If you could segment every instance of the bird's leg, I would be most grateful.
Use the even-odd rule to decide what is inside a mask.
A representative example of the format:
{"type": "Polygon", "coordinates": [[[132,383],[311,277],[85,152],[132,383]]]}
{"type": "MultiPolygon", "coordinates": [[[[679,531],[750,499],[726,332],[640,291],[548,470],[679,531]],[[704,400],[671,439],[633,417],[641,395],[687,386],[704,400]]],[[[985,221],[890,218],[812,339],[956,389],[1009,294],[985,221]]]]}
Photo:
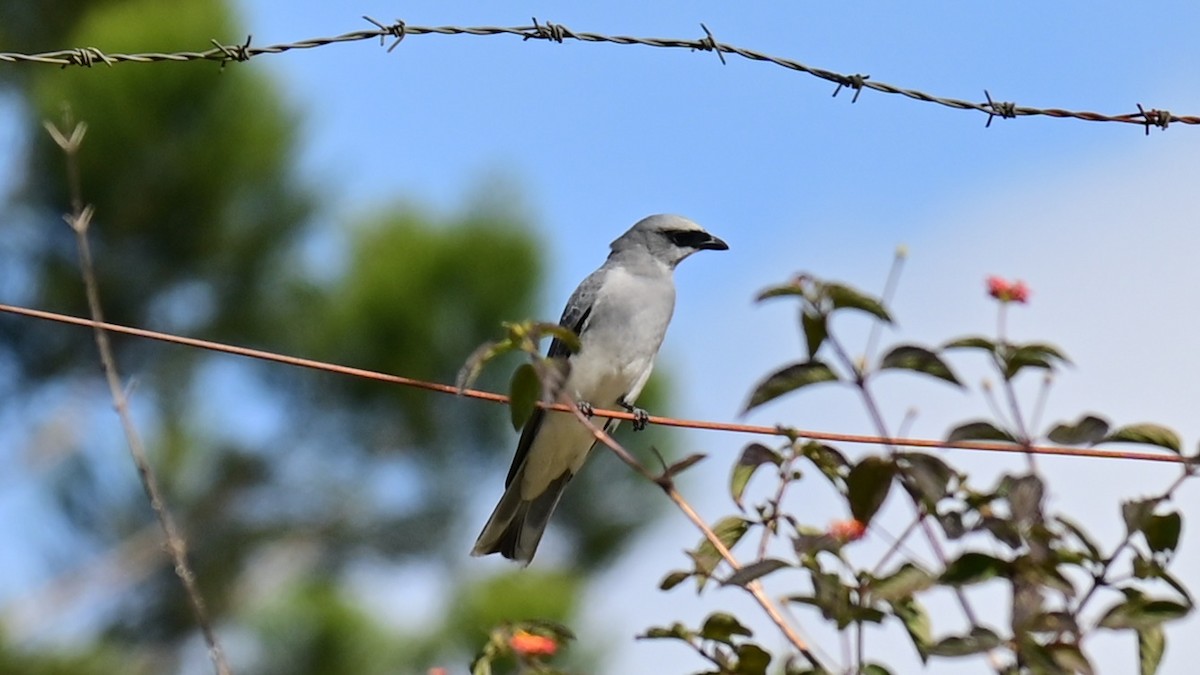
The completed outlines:
{"type": "Polygon", "coordinates": [[[594,414],[594,408],[593,404],[587,401],[581,401],[576,402],[576,406],[586,417],[591,418],[594,414]]]}
{"type": "Polygon", "coordinates": [[[617,400],[619,405],[634,416],[632,423],[634,431],[641,431],[645,429],[648,423],[649,415],[645,410],[637,407],[627,402],[623,396],[617,400]]]}

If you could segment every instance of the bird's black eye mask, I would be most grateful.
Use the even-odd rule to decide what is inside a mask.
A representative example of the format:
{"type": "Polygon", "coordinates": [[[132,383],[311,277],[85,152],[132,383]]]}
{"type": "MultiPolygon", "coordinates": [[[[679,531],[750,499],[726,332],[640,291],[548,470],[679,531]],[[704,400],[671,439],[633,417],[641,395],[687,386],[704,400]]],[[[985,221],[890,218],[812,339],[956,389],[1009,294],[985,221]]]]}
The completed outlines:
{"type": "Polygon", "coordinates": [[[712,236],[705,232],[694,230],[672,230],[664,233],[669,240],[675,245],[682,248],[702,248],[712,242],[712,236]]]}

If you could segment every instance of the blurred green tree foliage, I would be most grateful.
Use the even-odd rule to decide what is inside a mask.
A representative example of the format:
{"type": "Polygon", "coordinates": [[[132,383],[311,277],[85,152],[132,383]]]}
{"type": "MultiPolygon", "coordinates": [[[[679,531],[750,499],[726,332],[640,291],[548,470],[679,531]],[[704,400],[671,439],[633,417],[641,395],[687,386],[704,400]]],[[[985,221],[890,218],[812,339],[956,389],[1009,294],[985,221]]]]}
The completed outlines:
{"type": "MultiPolygon", "coordinates": [[[[487,200],[444,218],[409,204],[391,204],[348,226],[316,219],[324,195],[295,174],[299,114],[255,64],[174,63],[67,69],[30,66],[0,69],[0,90],[18,102],[27,142],[20,183],[0,206],[0,298],[82,316],[86,311],[72,233],[60,220],[69,203],[62,155],[41,131],[40,120],[69,116],[89,125],[80,159],[84,199],[96,207],[92,236],[103,303],[111,321],[448,382],[469,352],[499,331],[500,321],[533,316],[542,263],[536,239],[520,213],[487,200]]],[[[612,458],[599,459],[579,478],[555,524],[566,545],[531,569],[483,579],[466,552],[501,481],[515,439],[500,408],[402,388],[126,338],[114,339],[124,376],[136,378],[133,402],[172,510],[188,535],[191,559],[220,634],[239,636],[227,646],[240,673],[413,672],[451,657],[463,660],[497,619],[568,619],[587,576],[612,559],[658,501],[612,458]],[[362,582],[402,571],[443,590],[423,617],[396,630],[363,605],[362,582]]],[[[29,550],[30,542],[0,541],[44,562],[51,578],[86,573],[92,562],[154,526],[101,387],[89,331],[0,315],[0,372],[13,374],[0,388],[0,410],[22,420],[21,436],[34,455],[51,457],[31,473],[53,505],[38,515],[68,543],[51,550],[29,550]]],[[[33,643],[0,633],[0,673],[171,672],[198,658],[196,626],[165,556],[151,556],[153,564],[78,602],[95,639],[69,653],[58,651],[55,611],[42,618],[33,643]]],[[[167,51],[207,47],[211,38],[235,43],[242,34],[221,0],[0,0],[0,41],[6,49],[39,50],[91,45],[106,51],[167,51]]],[[[9,471],[28,471],[12,453],[0,456],[9,471]]],[[[484,386],[503,387],[503,375],[496,371],[484,386]]]]}

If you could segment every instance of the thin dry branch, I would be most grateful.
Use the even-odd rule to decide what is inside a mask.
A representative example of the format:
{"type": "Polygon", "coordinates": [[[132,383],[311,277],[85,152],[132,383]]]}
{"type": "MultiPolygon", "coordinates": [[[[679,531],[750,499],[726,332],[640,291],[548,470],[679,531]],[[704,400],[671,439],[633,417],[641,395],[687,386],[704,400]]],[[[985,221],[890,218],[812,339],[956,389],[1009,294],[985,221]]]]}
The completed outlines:
{"type": "MultiPolygon", "coordinates": [[[[660,476],[653,473],[607,433],[595,424],[567,397],[563,395],[561,405],[567,406],[581,423],[587,427],[594,439],[609,448],[618,458],[648,480],[658,485],[675,505],[694,525],[721,556],[734,573],[742,569],[741,564],[713,530],[678,491],[669,473],[665,472],[660,476]]],[[[744,586],[792,646],[816,669],[822,671],[826,670],[821,661],[795,627],[787,621],[778,607],[767,596],[759,580],[753,580],[744,586]]]]}
{"type": "Polygon", "coordinates": [[[72,211],[63,217],[75,233],[81,270],[99,356],[109,390],[141,482],[164,535],[166,547],[209,651],[209,655],[217,675],[228,675],[232,673],[219,640],[213,628],[188,559],[186,541],[176,525],[162,496],[155,473],[147,457],[143,443],[130,414],[126,394],[121,381],[107,332],[104,326],[102,308],[88,236],[93,210],[90,205],[84,205],[78,167],[77,155],[86,131],[86,123],[74,124],[69,136],[49,122],[44,122],[45,129],[65,154],[72,211]]]}

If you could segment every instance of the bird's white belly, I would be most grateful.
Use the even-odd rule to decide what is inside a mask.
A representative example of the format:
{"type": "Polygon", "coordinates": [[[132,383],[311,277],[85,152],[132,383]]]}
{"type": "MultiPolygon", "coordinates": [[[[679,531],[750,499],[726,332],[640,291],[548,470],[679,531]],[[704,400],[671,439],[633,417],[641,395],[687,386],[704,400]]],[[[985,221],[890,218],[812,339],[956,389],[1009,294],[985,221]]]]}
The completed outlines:
{"type": "MultiPolygon", "coordinates": [[[[569,359],[571,364],[563,390],[577,402],[586,402],[600,409],[615,409],[622,398],[632,405],[649,374],[670,320],[674,303],[674,288],[643,276],[633,275],[622,270],[611,270],[605,281],[609,294],[598,299],[581,337],[581,349],[569,359]]],[[[528,451],[521,487],[523,499],[541,494],[549,484],[568,471],[573,474],[581,469],[594,442],[591,431],[570,413],[547,412],[528,451]]]]}
{"type": "MultiPolygon", "coordinates": [[[[594,442],[591,431],[571,413],[548,411],[530,448],[521,488],[524,499],[543,493],[548,485],[567,471],[574,475],[581,469],[594,442]]],[[[597,408],[616,409],[619,402],[641,378],[642,373],[653,365],[650,359],[636,359],[623,364],[603,363],[592,363],[586,360],[586,348],[576,357],[582,360],[575,363],[568,377],[565,390],[578,402],[586,401],[597,408]]],[[[603,420],[597,418],[596,423],[603,427],[603,420]]]]}

